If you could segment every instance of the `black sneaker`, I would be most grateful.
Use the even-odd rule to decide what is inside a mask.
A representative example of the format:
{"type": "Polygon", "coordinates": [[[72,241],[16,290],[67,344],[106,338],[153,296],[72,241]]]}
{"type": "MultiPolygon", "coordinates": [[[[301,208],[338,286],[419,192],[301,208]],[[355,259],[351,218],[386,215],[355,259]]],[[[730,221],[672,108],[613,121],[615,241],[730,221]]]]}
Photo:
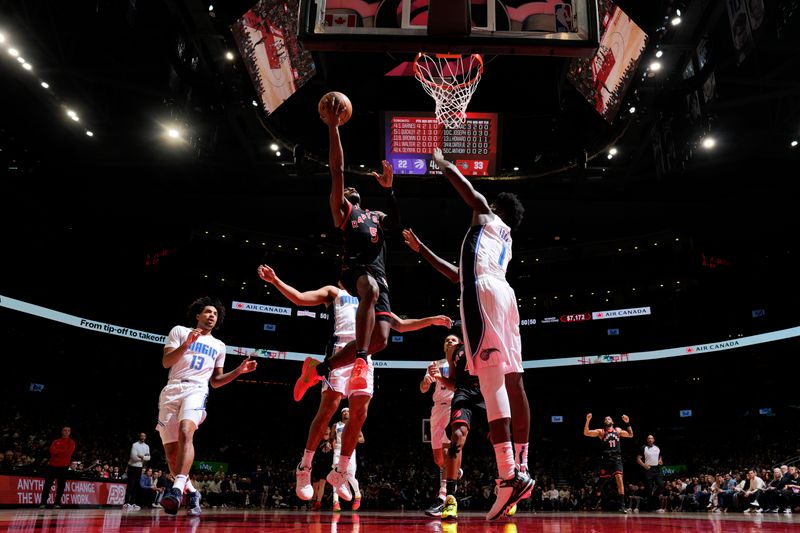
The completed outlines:
{"type": "Polygon", "coordinates": [[[431,507],[424,511],[426,515],[432,517],[441,517],[442,512],[445,503],[444,500],[437,498],[431,506],[431,507]]]}
{"type": "Polygon", "coordinates": [[[536,482],[525,473],[515,471],[514,477],[506,480],[497,480],[497,496],[495,501],[486,517],[487,520],[495,520],[504,515],[506,511],[521,500],[530,497],[536,482]]]}
{"type": "Polygon", "coordinates": [[[161,504],[164,510],[167,514],[176,515],[182,503],[183,495],[181,491],[173,487],[166,491],[161,501],[161,504]]]}

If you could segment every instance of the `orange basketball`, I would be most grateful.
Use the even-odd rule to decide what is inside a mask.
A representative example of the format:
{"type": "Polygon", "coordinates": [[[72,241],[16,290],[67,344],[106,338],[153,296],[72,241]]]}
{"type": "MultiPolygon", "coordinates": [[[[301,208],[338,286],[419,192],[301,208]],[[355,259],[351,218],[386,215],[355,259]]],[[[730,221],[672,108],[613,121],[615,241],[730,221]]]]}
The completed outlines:
{"type": "Polygon", "coordinates": [[[340,92],[333,91],[325,94],[320,100],[318,106],[318,110],[321,118],[324,119],[325,112],[330,104],[329,102],[334,99],[344,103],[344,109],[339,116],[339,126],[344,124],[352,117],[352,104],[347,96],[340,92]]]}

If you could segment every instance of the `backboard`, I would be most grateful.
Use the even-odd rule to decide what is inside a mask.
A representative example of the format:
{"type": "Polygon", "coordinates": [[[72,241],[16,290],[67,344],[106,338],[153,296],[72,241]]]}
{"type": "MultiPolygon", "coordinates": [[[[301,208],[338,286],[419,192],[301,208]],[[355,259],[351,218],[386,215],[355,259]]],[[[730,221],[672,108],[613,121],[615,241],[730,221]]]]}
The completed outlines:
{"type": "MultiPolygon", "coordinates": [[[[467,0],[471,17],[471,30],[465,35],[438,35],[428,27],[430,3],[449,2],[453,0],[300,0],[300,13],[299,38],[307,51],[413,52],[470,54],[562,56],[567,57],[590,57],[599,45],[599,27],[596,0],[467,0]]],[[[439,7],[439,13],[451,8],[439,7]]]]}

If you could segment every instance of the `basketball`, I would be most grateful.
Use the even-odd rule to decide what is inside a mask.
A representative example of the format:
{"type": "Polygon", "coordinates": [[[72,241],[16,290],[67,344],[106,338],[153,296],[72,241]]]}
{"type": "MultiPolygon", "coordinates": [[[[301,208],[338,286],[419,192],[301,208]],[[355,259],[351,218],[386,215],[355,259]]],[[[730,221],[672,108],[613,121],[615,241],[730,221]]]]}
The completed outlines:
{"type": "Polygon", "coordinates": [[[340,92],[333,91],[325,94],[320,100],[318,106],[318,110],[321,118],[324,120],[325,116],[325,112],[331,100],[335,99],[344,103],[344,109],[339,117],[339,126],[344,124],[352,117],[352,104],[347,96],[340,92]]]}

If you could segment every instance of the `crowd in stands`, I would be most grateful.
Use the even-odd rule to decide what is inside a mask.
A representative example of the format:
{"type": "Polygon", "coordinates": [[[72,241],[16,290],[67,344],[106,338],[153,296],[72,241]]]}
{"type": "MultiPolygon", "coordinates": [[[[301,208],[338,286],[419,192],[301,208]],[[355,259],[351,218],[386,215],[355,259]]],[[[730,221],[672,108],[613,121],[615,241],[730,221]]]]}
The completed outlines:
{"type": "MultiPolygon", "coordinates": [[[[686,465],[680,474],[665,475],[663,488],[647,486],[633,461],[625,462],[626,504],[629,510],[665,512],[796,512],[800,502],[800,479],[795,465],[783,466],[779,463],[796,454],[790,435],[778,434],[766,441],[716,443],[712,446],[674,446],[664,451],[668,464],[686,465]]],[[[259,449],[260,434],[228,440],[210,438],[204,445],[204,459],[225,462],[230,466],[227,471],[192,473],[193,484],[202,492],[204,507],[302,509],[307,507],[294,493],[296,450],[274,446],[269,450],[259,449]]],[[[362,508],[370,510],[425,509],[438,489],[437,474],[427,444],[401,453],[384,453],[368,447],[358,454],[358,475],[363,491],[362,508]]],[[[542,442],[531,456],[531,469],[538,481],[533,497],[521,503],[520,511],[592,511],[604,508],[604,487],[595,476],[594,462],[598,457],[586,448],[575,450],[542,442]]],[[[0,405],[6,417],[0,419],[0,474],[39,475],[48,457],[48,447],[59,428],[57,422],[45,425],[41,419],[15,412],[13,405],[0,405]]],[[[72,432],[77,444],[70,470],[71,477],[124,482],[130,448],[139,427],[112,432],[113,425],[98,419],[102,433],[72,432]]],[[[488,508],[494,497],[494,457],[479,444],[465,450],[463,467],[465,475],[459,487],[460,510],[482,510],[488,508]]],[[[136,501],[138,505],[158,507],[161,496],[172,483],[157,435],[151,441],[152,458],[143,472],[136,501]]],[[[331,509],[329,486],[322,507],[331,509]]],[[[124,417],[119,420],[118,428],[128,423],[124,417]]]]}

